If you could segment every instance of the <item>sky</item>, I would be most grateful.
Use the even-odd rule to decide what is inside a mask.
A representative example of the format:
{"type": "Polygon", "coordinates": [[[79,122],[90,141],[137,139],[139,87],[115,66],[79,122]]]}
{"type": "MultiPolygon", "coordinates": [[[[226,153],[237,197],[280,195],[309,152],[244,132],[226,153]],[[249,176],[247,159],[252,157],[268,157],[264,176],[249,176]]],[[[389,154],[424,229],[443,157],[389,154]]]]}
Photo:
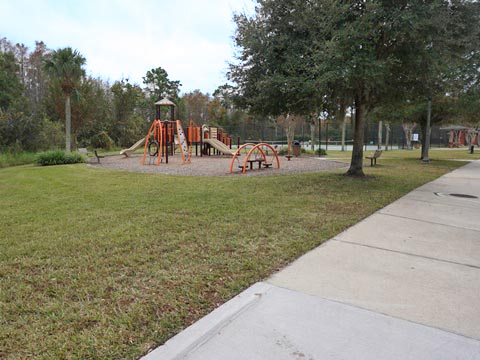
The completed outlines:
{"type": "Polygon", "coordinates": [[[77,0],[0,0],[0,38],[6,37],[11,43],[22,43],[33,51],[36,41],[42,41],[51,49],[70,47],[79,51],[86,59],[85,69],[88,75],[101,78],[112,83],[123,78],[143,86],[142,77],[151,69],[161,67],[167,71],[170,80],[179,80],[182,84],[180,93],[187,93],[197,89],[203,92],[212,94],[217,87],[227,82],[226,75],[228,63],[234,61],[235,50],[233,40],[236,26],[233,21],[233,13],[252,13],[254,8],[254,0],[77,0]]]}

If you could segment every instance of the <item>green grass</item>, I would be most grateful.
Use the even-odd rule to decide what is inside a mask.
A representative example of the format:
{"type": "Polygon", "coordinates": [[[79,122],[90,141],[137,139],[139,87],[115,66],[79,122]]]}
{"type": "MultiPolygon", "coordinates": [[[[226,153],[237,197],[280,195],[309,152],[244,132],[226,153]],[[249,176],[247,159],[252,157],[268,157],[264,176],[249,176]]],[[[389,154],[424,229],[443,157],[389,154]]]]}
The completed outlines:
{"type": "MultiPolygon", "coordinates": [[[[449,160],[453,159],[460,160],[480,160],[480,149],[476,146],[474,154],[470,154],[467,148],[456,149],[432,148],[429,152],[429,157],[431,161],[440,160],[449,160]]],[[[415,149],[413,150],[395,150],[383,151],[381,157],[378,161],[381,162],[381,159],[419,159],[421,155],[421,149],[415,149]]],[[[334,158],[350,160],[351,156],[351,151],[328,150],[327,154],[327,158],[334,158]]],[[[375,153],[370,149],[369,151],[364,151],[364,156],[375,153]]],[[[368,165],[370,162],[368,159],[368,165]]]]}
{"type": "Polygon", "coordinates": [[[304,253],[409,191],[461,165],[458,161],[438,160],[426,166],[413,159],[386,159],[376,167],[365,169],[370,178],[354,179],[331,173],[262,177],[179,177],[110,171],[92,168],[83,164],[48,167],[27,166],[7,168],[0,171],[0,359],[103,358],[138,358],[255,282],[263,279],[304,253]]]}

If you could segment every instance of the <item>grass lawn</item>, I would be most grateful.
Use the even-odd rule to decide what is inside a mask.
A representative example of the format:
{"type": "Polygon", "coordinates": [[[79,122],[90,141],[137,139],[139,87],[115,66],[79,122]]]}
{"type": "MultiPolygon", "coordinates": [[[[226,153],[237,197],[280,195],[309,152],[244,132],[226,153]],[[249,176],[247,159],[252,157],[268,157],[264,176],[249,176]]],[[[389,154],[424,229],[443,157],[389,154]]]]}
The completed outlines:
{"type": "Polygon", "coordinates": [[[455,161],[437,160],[425,166],[404,151],[382,155],[376,168],[365,167],[368,179],[355,179],[339,176],[338,172],[262,177],[177,177],[103,170],[89,167],[83,164],[48,167],[24,166],[0,169],[0,359],[103,358],[138,358],[255,282],[263,279],[304,253],[409,191],[463,164],[455,161]]]}
{"type": "MultiPolygon", "coordinates": [[[[429,150],[429,158],[432,160],[449,160],[453,159],[460,160],[476,160],[480,159],[480,148],[475,147],[474,154],[470,154],[468,148],[457,148],[453,149],[441,148],[433,148],[429,150]]],[[[419,159],[421,155],[421,149],[414,149],[412,150],[392,150],[387,151],[383,150],[382,154],[378,161],[380,162],[384,159],[419,159]]],[[[351,151],[347,152],[343,152],[338,150],[328,150],[326,157],[346,160],[350,161],[351,155],[351,151]]],[[[368,151],[364,151],[364,155],[372,154],[375,152],[370,150],[368,151]]],[[[370,162],[368,161],[368,167],[370,162]]]]}

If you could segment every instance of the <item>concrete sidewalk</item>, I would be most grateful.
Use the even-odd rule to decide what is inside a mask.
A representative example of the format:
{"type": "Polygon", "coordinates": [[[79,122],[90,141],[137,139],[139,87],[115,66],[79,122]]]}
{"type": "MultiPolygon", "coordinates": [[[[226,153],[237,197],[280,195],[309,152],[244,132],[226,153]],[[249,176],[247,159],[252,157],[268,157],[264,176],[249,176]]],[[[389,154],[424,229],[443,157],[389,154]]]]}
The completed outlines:
{"type": "Polygon", "coordinates": [[[264,282],[257,283],[182,332],[146,356],[144,360],[165,359],[444,359],[480,359],[480,161],[469,164],[415,190],[308,253],[264,282]]]}

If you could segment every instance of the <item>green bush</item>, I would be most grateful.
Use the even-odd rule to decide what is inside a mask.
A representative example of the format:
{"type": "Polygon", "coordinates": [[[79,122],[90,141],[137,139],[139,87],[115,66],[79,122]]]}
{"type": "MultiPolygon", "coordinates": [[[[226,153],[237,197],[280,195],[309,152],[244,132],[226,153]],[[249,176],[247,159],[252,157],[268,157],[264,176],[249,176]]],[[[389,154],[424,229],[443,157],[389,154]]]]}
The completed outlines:
{"type": "Polygon", "coordinates": [[[36,163],[42,166],[55,165],[70,164],[81,163],[86,162],[87,158],[82,154],[75,152],[66,153],[65,151],[59,150],[51,150],[53,151],[48,151],[37,154],[36,163]]]}
{"type": "Polygon", "coordinates": [[[326,150],[322,148],[319,149],[315,151],[316,155],[323,156],[327,155],[326,150]]]}
{"type": "Polygon", "coordinates": [[[114,142],[109,135],[105,131],[101,131],[101,132],[95,135],[90,138],[90,143],[92,147],[97,148],[101,148],[105,150],[110,150],[114,146],[114,142]]]}
{"type": "MultiPolygon", "coordinates": [[[[277,154],[280,156],[287,155],[288,153],[288,147],[286,146],[284,146],[278,149],[277,150],[277,154]]],[[[293,153],[293,149],[291,149],[292,154],[293,153]]]]}
{"type": "MultiPolygon", "coordinates": [[[[277,150],[277,154],[282,156],[288,154],[288,147],[285,146],[277,150]]],[[[319,151],[318,149],[314,152],[308,149],[301,148],[301,153],[306,154],[312,154],[319,155],[319,151]]],[[[321,150],[320,148],[320,156],[324,156],[327,155],[326,150],[322,148],[321,150]]],[[[293,156],[293,145],[291,149],[291,153],[293,156]]]]}

